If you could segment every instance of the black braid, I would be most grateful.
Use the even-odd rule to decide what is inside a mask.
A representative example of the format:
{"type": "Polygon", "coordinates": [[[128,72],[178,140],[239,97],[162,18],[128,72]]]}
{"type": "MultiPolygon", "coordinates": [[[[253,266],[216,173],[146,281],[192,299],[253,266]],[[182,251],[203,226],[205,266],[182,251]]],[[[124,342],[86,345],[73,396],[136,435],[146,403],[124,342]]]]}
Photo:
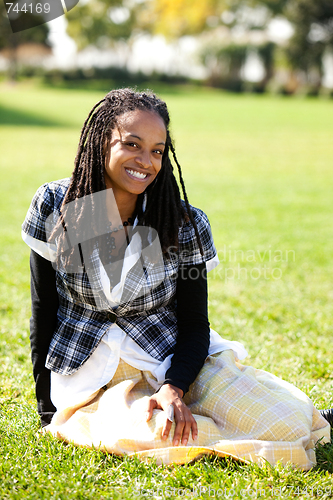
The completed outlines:
{"type": "Polygon", "coordinates": [[[188,215],[194,228],[198,244],[200,249],[201,255],[203,255],[204,254],[202,245],[197,227],[193,217],[192,211],[191,211],[188,199],[182,174],[181,167],[178,161],[174,147],[172,143],[170,145],[171,152],[172,150],[173,157],[178,169],[179,177],[182,188],[183,193],[188,215]]]}
{"type": "MultiPolygon", "coordinates": [[[[179,162],[178,162],[169,132],[170,119],[166,104],[149,91],[141,93],[126,88],[111,91],[92,108],[82,128],[74,169],[69,187],[63,205],[87,195],[106,189],[104,170],[107,148],[111,139],[112,131],[117,125],[117,119],[124,113],[140,109],[157,113],[162,118],[166,128],[167,134],[166,146],[162,158],[162,167],[155,180],[146,189],[147,199],[146,210],[142,211],[142,205],[144,194],[138,196],[136,207],[136,214],[139,219],[139,225],[144,225],[152,227],[156,230],[159,236],[163,253],[167,255],[171,247],[178,247],[178,232],[184,221],[190,220],[193,225],[201,254],[203,255],[203,250],[198,230],[191,211],[179,162]],[[181,201],[180,193],[169,156],[170,149],[178,169],[180,182],[185,201],[186,211],[181,201]]],[[[80,223],[80,213],[77,213],[77,222],[80,223]]]]}

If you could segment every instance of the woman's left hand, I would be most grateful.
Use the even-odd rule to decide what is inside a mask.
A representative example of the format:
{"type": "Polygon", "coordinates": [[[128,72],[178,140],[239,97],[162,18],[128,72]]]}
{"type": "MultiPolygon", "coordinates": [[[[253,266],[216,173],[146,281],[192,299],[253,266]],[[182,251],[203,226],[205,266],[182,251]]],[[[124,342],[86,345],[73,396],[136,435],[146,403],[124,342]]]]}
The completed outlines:
{"type": "MultiPolygon", "coordinates": [[[[178,446],[180,442],[186,447],[191,431],[193,440],[197,439],[198,431],[197,424],[190,410],[184,403],[181,398],[183,395],[183,391],[175,386],[168,384],[164,384],[157,393],[153,394],[149,399],[146,411],[146,420],[149,421],[152,415],[154,409],[162,409],[167,413],[168,406],[172,405],[174,409],[174,415],[176,426],[173,441],[173,446],[178,446]]],[[[166,421],[162,431],[162,439],[165,440],[167,439],[171,429],[172,423],[166,416],[166,421]]]]}

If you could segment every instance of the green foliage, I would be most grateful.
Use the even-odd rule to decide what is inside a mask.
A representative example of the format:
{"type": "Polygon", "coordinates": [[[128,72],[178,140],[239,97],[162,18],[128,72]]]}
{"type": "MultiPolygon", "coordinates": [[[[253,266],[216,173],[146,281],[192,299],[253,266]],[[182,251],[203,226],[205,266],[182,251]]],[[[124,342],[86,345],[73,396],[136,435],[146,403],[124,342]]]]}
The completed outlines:
{"type": "Polygon", "coordinates": [[[290,0],[250,0],[250,5],[254,5],[255,6],[259,4],[259,5],[263,5],[267,7],[272,13],[274,15],[282,15],[286,6],[290,0]]]}
{"type": "Polygon", "coordinates": [[[333,3],[329,0],[294,0],[290,0],[286,7],[285,12],[288,18],[292,23],[295,29],[295,32],[289,43],[287,50],[288,55],[293,67],[302,69],[306,71],[316,68],[322,73],[322,57],[326,47],[333,47],[333,3]]]}
{"type": "MultiPolygon", "coordinates": [[[[333,47],[333,4],[331,0],[250,0],[250,5],[256,6],[265,5],[270,11],[272,16],[281,15],[285,16],[291,23],[294,29],[294,33],[286,47],[286,54],[290,63],[292,68],[302,70],[307,76],[310,84],[318,89],[321,84],[321,80],[323,73],[323,62],[322,58],[326,48],[333,47]],[[313,72],[315,70],[317,74],[313,72]]],[[[237,4],[242,5],[242,0],[237,4]]]]}
{"type": "MultiPolygon", "coordinates": [[[[49,30],[47,23],[17,33],[13,33],[7,16],[5,7],[4,2],[0,2],[0,50],[4,48],[15,48],[24,43],[39,43],[48,46],[47,38],[49,30]]],[[[32,15],[28,12],[20,15],[27,17],[32,15]]]]}
{"type": "MultiPolygon", "coordinates": [[[[164,0],[143,0],[131,2],[120,0],[92,0],[79,4],[67,14],[68,25],[67,32],[76,42],[80,51],[91,44],[103,49],[120,40],[130,40],[132,36],[141,32],[160,33],[172,39],[187,35],[206,35],[223,25],[221,14],[226,11],[233,12],[234,20],[227,23],[229,29],[237,26],[246,31],[256,29],[265,30],[270,20],[277,16],[284,16],[291,22],[295,30],[294,34],[286,48],[286,54],[291,68],[303,70],[316,93],[320,87],[323,70],[322,57],[327,47],[333,47],[333,5],[331,0],[164,0]],[[265,10],[265,15],[258,13],[265,10]]],[[[222,87],[240,90],[243,85],[241,79],[237,76],[244,61],[244,45],[232,43],[224,47],[206,47],[204,59],[211,68],[211,83],[216,85],[219,80],[222,87]],[[229,71],[228,77],[223,75],[229,71]]],[[[271,42],[256,47],[266,69],[266,76],[258,86],[258,90],[262,91],[269,80],[273,77],[275,60],[274,56],[275,48],[271,42]]]]}
{"type": "Polygon", "coordinates": [[[178,38],[187,35],[195,35],[201,33],[209,28],[209,19],[215,21],[219,22],[219,16],[226,6],[225,0],[149,0],[143,2],[139,11],[138,24],[143,29],[153,33],[161,33],[168,38],[178,38]]]}
{"type": "Polygon", "coordinates": [[[111,45],[115,41],[121,39],[126,39],[131,35],[135,19],[134,9],[125,7],[122,0],[92,0],[82,4],[80,3],[66,15],[68,23],[67,32],[75,41],[80,50],[90,45],[94,45],[100,48],[105,48],[111,45]]]}
{"type": "Polygon", "coordinates": [[[246,61],[248,54],[252,51],[257,52],[265,67],[266,75],[262,82],[258,83],[257,90],[264,91],[266,84],[272,76],[273,72],[274,61],[275,43],[268,42],[260,45],[242,44],[231,43],[226,45],[222,45],[214,43],[206,44],[201,51],[200,56],[203,63],[210,71],[210,76],[208,80],[209,84],[226,89],[236,91],[242,91],[245,87],[243,78],[241,74],[241,70],[246,61]]]}
{"type": "MultiPolygon", "coordinates": [[[[4,2],[0,2],[0,50],[5,49],[10,49],[9,58],[10,62],[9,73],[9,78],[13,80],[17,79],[17,62],[16,58],[17,52],[17,48],[24,43],[36,43],[41,44],[47,47],[49,46],[47,39],[49,31],[48,24],[45,23],[35,27],[15,33],[13,33],[7,16],[4,2]]],[[[24,14],[25,18],[34,17],[31,13],[28,12],[24,14]]]]}
{"type": "MultiPolygon", "coordinates": [[[[332,311],[332,264],[333,242],[332,171],[329,160],[333,155],[333,102],[324,100],[276,98],[263,95],[232,95],[213,90],[184,90],[168,86],[163,95],[170,107],[174,136],[191,203],[204,209],[210,219],[221,264],[209,279],[210,298],[209,305],[211,326],[224,337],[243,342],[251,355],[244,362],[273,373],[296,385],[312,398],[317,408],[333,406],[332,311]]],[[[182,466],[157,466],[152,459],[146,463],[73,446],[39,434],[29,351],[29,251],[20,238],[20,226],[36,188],[43,183],[70,175],[81,126],[89,110],[102,96],[101,92],[70,90],[32,89],[19,85],[14,89],[0,88],[0,145],[1,151],[0,216],[1,220],[0,291],[0,498],[4,500],[21,499],[87,500],[147,498],[213,498],[213,489],[217,498],[314,498],[327,499],[332,497],[333,487],[332,477],[333,449],[332,445],[318,446],[316,468],[306,473],[290,468],[248,465],[238,462],[207,457],[195,463],[182,466]]]]}
{"type": "Polygon", "coordinates": [[[114,67],[109,67],[101,68],[92,66],[88,69],[59,70],[55,69],[44,73],[44,80],[47,85],[55,86],[70,87],[74,88],[78,86],[90,85],[95,88],[108,90],[112,86],[122,87],[127,86],[144,85],[148,81],[163,82],[173,84],[178,84],[185,83],[189,81],[186,77],[172,75],[160,73],[154,73],[148,77],[147,75],[141,72],[130,72],[124,68],[114,67]]]}
{"type": "Polygon", "coordinates": [[[201,52],[201,59],[204,64],[210,71],[210,75],[208,81],[210,85],[223,88],[234,91],[241,91],[243,87],[243,83],[240,71],[246,59],[248,47],[244,45],[233,44],[223,46],[209,44],[204,47],[201,52]]]}

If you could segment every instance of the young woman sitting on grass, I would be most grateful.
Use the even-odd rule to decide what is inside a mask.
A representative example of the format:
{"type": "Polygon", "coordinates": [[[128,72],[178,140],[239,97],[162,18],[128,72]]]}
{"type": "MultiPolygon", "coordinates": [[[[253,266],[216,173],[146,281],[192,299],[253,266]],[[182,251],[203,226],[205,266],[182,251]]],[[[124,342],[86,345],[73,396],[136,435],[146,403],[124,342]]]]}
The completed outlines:
{"type": "Polygon", "coordinates": [[[39,413],[45,430],[64,440],[118,454],[136,454],[140,457],[154,457],[162,463],[184,463],[207,452],[260,463],[263,458],[272,464],[289,462],[307,470],[315,464],[314,446],[317,440],[330,441],[330,427],[305,394],[290,384],[264,371],[240,364],[247,353],[240,343],[223,339],[210,328],[207,313],[207,272],[219,264],[207,216],[188,202],[181,170],[169,132],[169,114],[165,103],[153,94],[122,89],[109,92],[91,111],[82,130],[72,178],[47,183],[37,190],[23,225],[23,238],[31,249],[31,289],[32,303],[31,336],[32,359],[39,413]],[[182,202],[169,155],[177,166],[183,194],[182,202]]]}

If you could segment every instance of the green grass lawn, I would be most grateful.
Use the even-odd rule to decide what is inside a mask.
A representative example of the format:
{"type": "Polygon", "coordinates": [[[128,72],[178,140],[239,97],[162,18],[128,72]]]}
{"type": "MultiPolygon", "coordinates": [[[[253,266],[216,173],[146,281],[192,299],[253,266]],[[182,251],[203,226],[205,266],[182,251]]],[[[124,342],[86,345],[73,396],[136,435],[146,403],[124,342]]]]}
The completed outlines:
{"type": "MultiPolygon", "coordinates": [[[[332,304],[333,294],[333,199],[333,101],[249,95],[230,95],[213,90],[164,89],[162,94],[171,110],[173,133],[191,204],[203,209],[209,215],[221,264],[209,281],[211,326],[226,338],[242,341],[250,353],[246,363],[271,372],[296,385],[312,398],[317,408],[333,406],[332,304]]],[[[53,438],[39,436],[29,349],[29,250],[20,239],[20,227],[35,190],[43,183],[71,175],[81,125],[92,105],[104,95],[95,91],[42,89],[21,85],[13,88],[0,87],[0,218],[1,222],[0,289],[0,338],[1,418],[0,499],[28,498],[40,499],[177,498],[304,498],[312,497],[327,498],[333,497],[333,447],[327,445],[318,449],[316,469],[306,473],[289,468],[248,465],[215,458],[204,458],[192,465],[159,467],[152,461],[146,464],[60,443],[53,438]]]]}

